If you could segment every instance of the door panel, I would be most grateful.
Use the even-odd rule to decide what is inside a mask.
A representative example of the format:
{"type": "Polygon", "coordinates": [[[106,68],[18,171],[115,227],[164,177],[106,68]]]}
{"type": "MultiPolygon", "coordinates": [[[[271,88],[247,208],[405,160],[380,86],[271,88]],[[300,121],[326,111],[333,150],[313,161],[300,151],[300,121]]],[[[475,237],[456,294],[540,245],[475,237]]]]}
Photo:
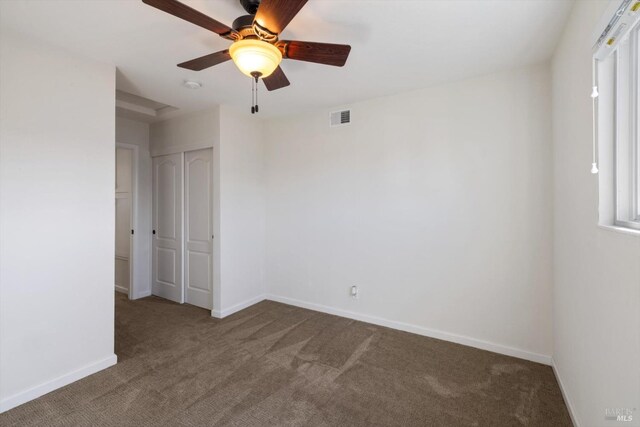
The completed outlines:
{"type": "Polygon", "coordinates": [[[130,193],[116,193],[116,227],[115,250],[116,259],[119,257],[128,260],[130,252],[130,220],[131,212],[130,193]]]}
{"type": "Polygon", "coordinates": [[[131,149],[118,147],[116,150],[116,193],[123,193],[130,192],[132,187],[132,180],[133,152],[131,149]]]}
{"type": "MultiPolygon", "coordinates": [[[[189,288],[199,290],[199,291],[210,292],[210,286],[209,282],[210,276],[209,272],[211,268],[210,261],[211,255],[207,253],[203,253],[195,251],[189,251],[188,255],[189,275],[189,288]]],[[[192,302],[193,298],[188,298],[187,302],[192,302]]]]}
{"type": "Polygon", "coordinates": [[[130,219],[131,215],[130,206],[130,193],[116,193],[116,214],[115,237],[115,286],[117,291],[128,293],[130,285],[130,219]]]}
{"type": "Polygon", "coordinates": [[[177,216],[180,213],[178,208],[182,197],[178,194],[180,190],[178,181],[180,173],[180,168],[178,164],[172,160],[166,161],[159,161],[156,172],[157,176],[157,197],[156,234],[157,238],[175,240],[177,229],[180,225],[177,221],[177,216]]]}
{"type": "Polygon", "coordinates": [[[154,158],[153,165],[154,178],[153,183],[153,225],[155,232],[153,236],[153,257],[152,282],[153,294],[180,303],[184,302],[182,279],[182,191],[183,164],[182,154],[174,154],[154,158]]]}
{"type": "Polygon", "coordinates": [[[203,308],[212,309],[212,252],[213,246],[212,195],[212,148],[185,153],[185,250],[185,264],[186,302],[203,308]]]}

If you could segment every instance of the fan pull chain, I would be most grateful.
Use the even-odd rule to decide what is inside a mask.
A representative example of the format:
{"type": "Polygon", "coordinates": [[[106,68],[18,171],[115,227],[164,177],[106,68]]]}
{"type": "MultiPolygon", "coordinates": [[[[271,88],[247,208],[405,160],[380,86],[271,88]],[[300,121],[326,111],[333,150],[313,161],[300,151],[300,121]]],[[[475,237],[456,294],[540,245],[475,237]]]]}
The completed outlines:
{"type": "Polygon", "coordinates": [[[252,100],[251,113],[254,114],[259,112],[258,99],[258,86],[259,78],[260,78],[262,74],[258,72],[253,72],[251,73],[252,79],[252,100]]]}
{"type": "Polygon", "coordinates": [[[258,80],[256,77],[255,84],[255,112],[257,113],[259,112],[258,101],[258,80]]]}
{"type": "Polygon", "coordinates": [[[256,110],[255,112],[255,88],[254,90],[255,84],[254,79],[251,79],[251,81],[252,87],[251,85],[252,93],[252,97],[251,104],[252,102],[251,110],[251,114],[255,114],[256,110]]]}

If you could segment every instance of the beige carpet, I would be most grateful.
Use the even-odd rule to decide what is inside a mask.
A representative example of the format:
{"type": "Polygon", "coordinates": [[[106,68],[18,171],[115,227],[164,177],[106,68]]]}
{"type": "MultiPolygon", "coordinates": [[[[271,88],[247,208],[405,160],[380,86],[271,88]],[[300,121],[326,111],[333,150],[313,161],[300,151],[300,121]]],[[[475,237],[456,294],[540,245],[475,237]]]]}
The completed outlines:
{"type": "Polygon", "coordinates": [[[186,305],[179,305],[154,297],[132,302],[117,293],[116,302],[116,352],[120,362],[113,367],[0,415],[0,425],[85,426],[203,426],[207,425],[256,426],[306,425],[315,426],[571,426],[570,420],[559,389],[550,367],[446,342],[272,302],[263,302],[222,320],[212,319],[207,311],[186,305]]]}

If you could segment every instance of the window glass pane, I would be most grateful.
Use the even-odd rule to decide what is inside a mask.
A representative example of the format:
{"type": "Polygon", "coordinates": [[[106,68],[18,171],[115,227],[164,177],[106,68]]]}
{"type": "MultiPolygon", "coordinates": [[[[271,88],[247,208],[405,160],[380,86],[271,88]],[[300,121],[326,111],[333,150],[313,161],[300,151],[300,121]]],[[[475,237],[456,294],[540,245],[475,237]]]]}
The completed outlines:
{"type": "Polygon", "coordinates": [[[631,193],[631,155],[630,123],[631,81],[630,40],[628,38],[619,44],[617,51],[616,76],[616,148],[615,152],[616,160],[616,208],[618,221],[630,221],[632,208],[630,197],[631,193]]]}
{"type": "Polygon", "coordinates": [[[640,24],[638,24],[633,32],[633,41],[634,47],[632,51],[634,66],[633,73],[633,77],[635,84],[635,100],[634,104],[635,108],[634,132],[635,136],[633,144],[635,149],[634,163],[635,175],[634,173],[635,180],[633,184],[635,201],[634,206],[634,220],[640,224],[640,24]]]}

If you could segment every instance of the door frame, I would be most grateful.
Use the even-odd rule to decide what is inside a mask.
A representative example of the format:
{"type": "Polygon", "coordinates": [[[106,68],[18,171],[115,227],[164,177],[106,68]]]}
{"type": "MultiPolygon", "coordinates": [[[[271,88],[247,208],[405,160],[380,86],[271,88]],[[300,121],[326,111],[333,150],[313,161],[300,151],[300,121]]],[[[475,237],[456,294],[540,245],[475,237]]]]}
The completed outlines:
{"type": "MultiPolygon", "coordinates": [[[[157,149],[151,149],[151,155],[152,161],[157,157],[173,154],[182,154],[184,163],[184,153],[209,148],[213,149],[212,173],[211,177],[213,193],[212,203],[213,227],[213,235],[212,282],[213,291],[212,294],[212,305],[213,309],[210,312],[212,317],[221,318],[221,276],[220,272],[221,260],[221,256],[220,239],[221,235],[220,218],[220,158],[219,153],[220,149],[218,140],[212,144],[204,143],[205,144],[178,145],[157,149]]],[[[153,276],[153,254],[151,257],[151,271],[153,276]]],[[[155,208],[155,203],[152,199],[152,216],[155,208]]],[[[152,171],[152,184],[155,179],[155,175],[152,171]]],[[[184,205],[184,196],[181,201],[184,205]]],[[[182,278],[184,282],[184,270],[182,278]]],[[[183,181],[184,179],[184,169],[183,171],[183,181]]],[[[153,295],[153,285],[151,291],[153,295]]]]}
{"type": "MultiPolygon", "coordinates": [[[[135,278],[135,249],[138,245],[137,239],[139,239],[138,216],[137,202],[138,198],[138,172],[139,146],[132,144],[122,143],[116,142],[116,148],[132,149],[131,194],[130,223],[133,234],[129,233],[129,286],[128,299],[133,299],[137,294],[134,290],[138,288],[135,278]]],[[[114,189],[114,201],[115,199],[115,187],[114,189]]],[[[115,149],[114,154],[115,157],[115,149]]]]}

